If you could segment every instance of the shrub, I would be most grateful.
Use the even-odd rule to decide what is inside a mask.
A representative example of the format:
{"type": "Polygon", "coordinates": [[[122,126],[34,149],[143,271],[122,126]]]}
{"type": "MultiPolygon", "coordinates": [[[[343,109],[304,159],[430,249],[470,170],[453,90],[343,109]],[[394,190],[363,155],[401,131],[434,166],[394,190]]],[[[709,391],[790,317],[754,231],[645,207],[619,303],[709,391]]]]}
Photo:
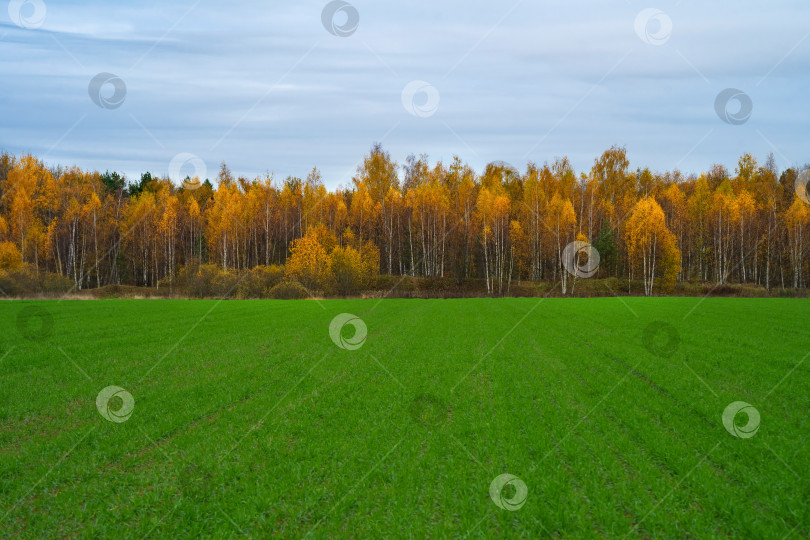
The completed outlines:
{"type": "Polygon", "coordinates": [[[178,274],[175,285],[179,290],[192,297],[218,297],[223,296],[233,289],[238,280],[238,276],[233,271],[223,269],[217,265],[206,264],[201,266],[191,265],[183,268],[178,274]]]}
{"type": "Polygon", "coordinates": [[[284,267],[275,265],[269,266],[258,266],[248,271],[242,276],[238,286],[236,296],[242,299],[267,297],[272,288],[282,281],[284,274],[284,267]]]}
{"type": "Polygon", "coordinates": [[[0,289],[7,295],[12,296],[16,296],[36,293],[38,290],[36,279],[33,269],[26,266],[22,266],[13,270],[0,270],[0,289]]]}
{"type": "Polygon", "coordinates": [[[53,273],[42,273],[40,280],[40,291],[47,293],[65,293],[71,290],[75,283],[68,277],[53,273]]]}
{"type": "Polygon", "coordinates": [[[66,277],[46,272],[38,272],[33,264],[21,264],[13,269],[0,270],[0,288],[6,295],[15,296],[31,295],[41,293],[64,293],[70,291],[74,284],[72,280],[66,277]]]}
{"type": "Polygon", "coordinates": [[[336,247],[330,255],[330,269],[333,277],[335,290],[340,294],[347,295],[358,292],[367,281],[365,273],[365,269],[362,256],[359,252],[351,247],[336,247]]]}
{"type": "Polygon", "coordinates": [[[270,289],[268,293],[269,297],[275,299],[301,299],[306,298],[310,295],[305,288],[299,283],[292,281],[282,281],[270,289]]]}

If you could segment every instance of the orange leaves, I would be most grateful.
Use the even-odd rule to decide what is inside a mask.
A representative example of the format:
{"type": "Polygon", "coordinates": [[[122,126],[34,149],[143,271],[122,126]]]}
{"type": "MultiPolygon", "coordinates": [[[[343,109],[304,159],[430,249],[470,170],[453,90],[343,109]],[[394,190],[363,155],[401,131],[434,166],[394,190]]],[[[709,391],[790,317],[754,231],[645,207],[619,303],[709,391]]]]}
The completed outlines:
{"type": "Polygon", "coordinates": [[[411,211],[409,228],[411,244],[413,246],[411,263],[425,276],[442,276],[448,228],[451,219],[450,196],[449,189],[441,180],[446,174],[439,165],[431,172],[422,162],[416,164],[414,176],[403,207],[411,211]]]}
{"type": "Polygon", "coordinates": [[[806,259],[807,247],[808,226],[810,226],[810,207],[803,201],[797,197],[785,213],[784,220],[788,233],[788,252],[792,268],[793,282],[793,287],[806,287],[805,277],[807,270],[805,262],[806,259]]]}
{"type": "Polygon", "coordinates": [[[638,202],[633,209],[626,225],[627,245],[631,254],[651,250],[654,243],[657,239],[666,229],[664,213],[659,204],[653,199],[648,196],[638,202]]]}
{"type": "Polygon", "coordinates": [[[200,216],[200,206],[194,198],[188,198],[186,205],[186,210],[189,217],[193,220],[200,216]]]}
{"type": "Polygon", "coordinates": [[[546,222],[547,228],[555,233],[559,243],[566,241],[573,235],[576,223],[576,214],[574,210],[573,205],[569,199],[564,199],[556,193],[548,204],[546,210],[546,222]]]}
{"type": "Polygon", "coordinates": [[[309,289],[316,289],[329,281],[330,274],[329,263],[329,258],[326,251],[314,235],[308,235],[291,242],[291,254],[287,261],[285,272],[286,276],[296,280],[309,289]]]}
{"type": "Polygon", "coordinates": [[[615,205],[624,193],[628,191],[630,181],[628,173],[629,162],[626,153],[626,149],[622,147],[614,146],[604,152],[601,157],[595,160],[591,173],[592,177],[597,181],[597,195],[602,198],[610,202],[611,205],[615,205]]]}
{"type": "Polygon", "coordinates": [[[563,258],[563,249],[573,238],[576,226],[576,214],[574,210],[573,205],[569,199],[561,197],[559,193],[555,193],[546,207],[545,222],[546,229],[550,231],[554,239],[555,244],[553,248],[556,258],[556,263],[554,266],[554,273],[560,272],[560,276],[563,294],[567,294],[567,281],[568,275],[563,258]]]}
{"type": "Polygon", "coordinates": [[[328,193],[325,198],[323,203],[324,211],[324,222],[329,229],[337,233],[345,228],[348,222],[348,209],[346,204],[342,197],[336,193],[328,193]]]}
{"type": "Polygon", "coordinates": [[[351,204],[350,217],[352,225],[359,231],[361,238],[369,238],[373,233],[374,225],[377,220],[377,215],[374,202],[364,184],[359,184],[351,199],[351,204]]]}
{"type": "Polygon", "coordinates": [[[381,145],[375,144],[368,155],[364,159],[362,166],[358,168],[358,174],[354,181],[357,187],[364,185],[375,203],[384,200],[390,189],[398,187],[397,164],[393,162],[389,154],[382,149],[381,145]]]}
{"type": "Polygon", "coordinates": [[[476,207],[479,218],[483,226],[489,226],[494,229],[504,227],[505,224],[504,220],[508,220],[511,208],[511,201],[508,195],[504,194],[499,194],[486,188],[482,188],[479,193],[478,202],[476,207]]]}
{"type": "Polygon", "coordinates": [[[331,254],[338,244],[336,234],[323,224],[319,223],[318,225],[309,229],[306,236],[313,236],[318,243],[323,247],[327,254],[331,254]]]}
{"type": "Polygon", "coordinates": [[[7,241],[0,242],[0,270],[14,270],[18,268],[22,265],[22,256],[19,250],[15,244],[7,241]]]}
{"type": "Polygon", "coordinates": [[[662,199],[667,203],[671,211],[673,220],[685,218],[686,201],[686,197],[677,183],[673,183],[669,187],[665,189],[662,195],[662,199]]]}
{"type": "Polygon", "coordinates": [[[504,193],[499,194],[492,190],[482,187],[479,194],[476,212],[481,229],[480,241],[483,252],[485,276],[488,292],[502,294],[509,286],[512,274],[510,263],[513,261],[509,247],[510,218],[511,202],[509,196],[504,193]]]}
{"type": "Polygon", "coordinates": [[[742,189],[737,196],[737,204],[740,217],[747,219],[755,213],[756,209],[756,201],[749,191],[742,189]]]}
{"type": "Polygon", "coordinates": [[[739,209],[736,198],[728,182],[724,181],[715,191],[712,197],[711,208],[711,213],[716,218],[728,222],[736,223],[739,218],[739,209]]]}
{"type": "Polygon", "coordinates": [[[795,229],[807,225],[810,221],[810,207],[799,198],[795,198],[791,205],[785,213],[784,218],[786,226],[790,229],[795,229]]]}
{"type": "Polygon", "coordinates": [[[324,226],[320,225],[310,229],[306,235],[292,242],[290,256],[287,261],[285,272],[286,277],[297,281],[311,291],[334,291],[346,295],[357,292],[379,272],[379,250],[369,241],[359,250],[351,246],[337,246],[335,235],[324,226]]]}
{"type": "Polygon", "coordinates": [[[521,224],[518,220],[512,220],[510,224],[510,230],[509,234],[514,261],[514,264],[517,276],[523,276],[528,274],[531,256],[529,238],[521,224]]]}
{"type": "Polygon", "coordinates": [[[645,197],[636,204],[626,224],[626,240],[629,257],[636,269],[641,271],[645,287],[645,292],[648,296],[652,295],[655,277],[661,277],[663,290],[670,290],[674,285],[680,266],[680,253],[677,248],[675,237],[667,227],[664,213],[660,205],[652,197],[645,197]]]}
{"type": "Polygon", "coordinates": [[[612,147],[596,159],[588,174],[576,172],[566,157],[539,166],[529,163],[524,173],[500,162],[478,173],[456,156],[448,165],[408,157],[400,183],[398,164],[377,144],[359,166],[351,188],[327,189],[318,169],[312,169],[304,180],[292,176],[277,184],[269,174],[260,179],[237,178],[223,165],[213,187],[206,179],[197,190],[185,189],[147,173],[125,190],[122,177],[70,168],[50,170],[37,158],[0,155],[0,240],[14,243],[23,262],[93,285],[118,282],[155,286],[185,265],[210,263],[240,272],[259,265],[284,264],[289,257],[289,273],[322,289],[331,283],[343,291],[356,290],[358,275],[391,274],[484,280],[493,295],[509,288],[510,279],[567,280],[562,260],[563,248],[575,239],[595,238],[599,230],[608,231],[604,245],[611,248],[610,264],[604,264],[602,274],[626,278],[641,273],[648,284],[675,281],[683,251],[684,279],[731,279],[768,286],[777,277],[784,282],[810,271],[807,241],[810,208],[791,202],[798,171],[788,170],[780,175],[772,159],[763,168],[748,154],[741,156],[734,176],[719,164],[698,177],[674,172],[660,173],[630,167],[625,148],[612,147]]]}

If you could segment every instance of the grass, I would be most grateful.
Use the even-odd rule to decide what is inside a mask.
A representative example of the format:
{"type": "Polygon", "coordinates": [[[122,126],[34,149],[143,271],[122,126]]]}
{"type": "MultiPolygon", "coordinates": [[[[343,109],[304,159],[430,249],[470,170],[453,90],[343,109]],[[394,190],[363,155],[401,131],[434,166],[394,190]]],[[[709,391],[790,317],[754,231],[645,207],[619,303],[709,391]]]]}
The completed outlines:
{"type": "Polygon", "coordinates": [[[122,300],[1,302],[0,383],[0,527],[6,537],[373,537],[736,537],[759,538],[807,537],[810,533],[808,504],[810,361],[802,363],[810,351],[810,301],[789,299],[606,298],[602,299],[546,299],[247,301],[122,300]],[[722,426],[721,413],[733,400],[751,403],[761,414],[760,430],[750,439],[735,438],[722,426]],[[367,340],[357,351],[338,348],[329,337],[329,321],[343,312],[357,314],[368,326],[367,340]],[[101,388],[120,385],[135,397],[133,415],[122,424],[104,420],[94,404],[101,388]],[[516,512],[499,509],[489,497],[490,482],[503,472],[518,476],[527,486],[526,504],[516,512]],[[53,330],[24,339],[17,328],[20,313],[48,313],[53,330]],[[660,343],[669,333],[641,338],[654,320],[670,324],[679,343],[660,343]]]}

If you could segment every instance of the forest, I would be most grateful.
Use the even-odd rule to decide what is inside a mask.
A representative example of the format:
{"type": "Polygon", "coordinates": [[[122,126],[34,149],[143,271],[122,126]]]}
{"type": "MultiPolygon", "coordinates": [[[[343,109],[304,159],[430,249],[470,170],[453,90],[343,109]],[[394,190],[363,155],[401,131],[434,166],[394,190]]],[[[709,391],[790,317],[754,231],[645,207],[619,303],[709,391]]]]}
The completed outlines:
{"type": "Polygon", "coordinates": [[[631,168],[625,147],[612,146],[596,159],[589,171],[576,172],[565,156],[539,166],[530,162],[523,172],[504,162],[490,163],[480,174],[456,156],[450,163],[430,163],[427,156],[412,156],[400,165],[377,143],[359,164],[350,186],[328,190],[317,167],[304,178],[235,177],[223,162],[215,179],[188,178],[176,186],[171,179],[145,173],[135,182],[118,173],[48,166],[34,156],[0,156],[0,286],[6,295],[51,290],[85,290],[117,285],[179,290],[206,296],[216,281],[216,290],[259,288],[242,296],[272,296],[345,295],[387,286],[396,277],[455,283],[474,281],[485,295],[508,295],[516,283],[551,282],[559,285],[562,294],[570,293],[576,278],[589,277],[640,281],[646,295],[665,294],[680,282],[733,283],[763,286],[765,290],[807,287],[810,216],[804,170],[790,168],[780,172],[771,154],[761,166],[751,154],[741,155],[733,173],[719,163],[699,175],[631,168]],[[584,276],[577,268],[593,269],[584,276]]]}

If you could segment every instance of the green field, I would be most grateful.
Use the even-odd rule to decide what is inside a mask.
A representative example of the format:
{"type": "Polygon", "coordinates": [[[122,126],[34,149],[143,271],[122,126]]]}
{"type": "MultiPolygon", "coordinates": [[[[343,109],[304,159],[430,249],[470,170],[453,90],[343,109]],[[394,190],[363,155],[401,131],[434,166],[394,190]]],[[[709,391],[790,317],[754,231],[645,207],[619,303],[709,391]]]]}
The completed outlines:
{"type": "MultiPolygon", "coordinates": [[[[810,448],[810,360],[810,301],[769,299],[544,299],[249,301],[124,300],[0,302],[3,332],[0,348],[0,529],[3,537],[383,537],[526,537],[797,538],[810,536],[810,448]],[[343,312],[357,315],[367,326],[367,340],[356,351],[339,348],[329,336],[330,321],[343,312]],[[505,472],[517,476],[526,486],[525,504],[514,512],[497,506],[489,494],[491,481],[505,472]],[[120,385],[135,398],[131,416],[114,423],[101,415],[95,401],[101,389],[120,385]],[[761,416],[759,430],[736,438],[722,424],[723,409],[736,400],[751,404],[761,416]],[[52,328],[37,329],[41,316],[52,320],[52,328]]],[[[508,501],[519,496],[514,482],[500,494],[508,501]]],[[[742,412],[735,419],[740,430],[751,416],[742,412]]],[[[118,396],[110,401],[112,412],[124,402],[118,396]]],[[[342,335],[351,342],[351,326],[342,335]]]]}

